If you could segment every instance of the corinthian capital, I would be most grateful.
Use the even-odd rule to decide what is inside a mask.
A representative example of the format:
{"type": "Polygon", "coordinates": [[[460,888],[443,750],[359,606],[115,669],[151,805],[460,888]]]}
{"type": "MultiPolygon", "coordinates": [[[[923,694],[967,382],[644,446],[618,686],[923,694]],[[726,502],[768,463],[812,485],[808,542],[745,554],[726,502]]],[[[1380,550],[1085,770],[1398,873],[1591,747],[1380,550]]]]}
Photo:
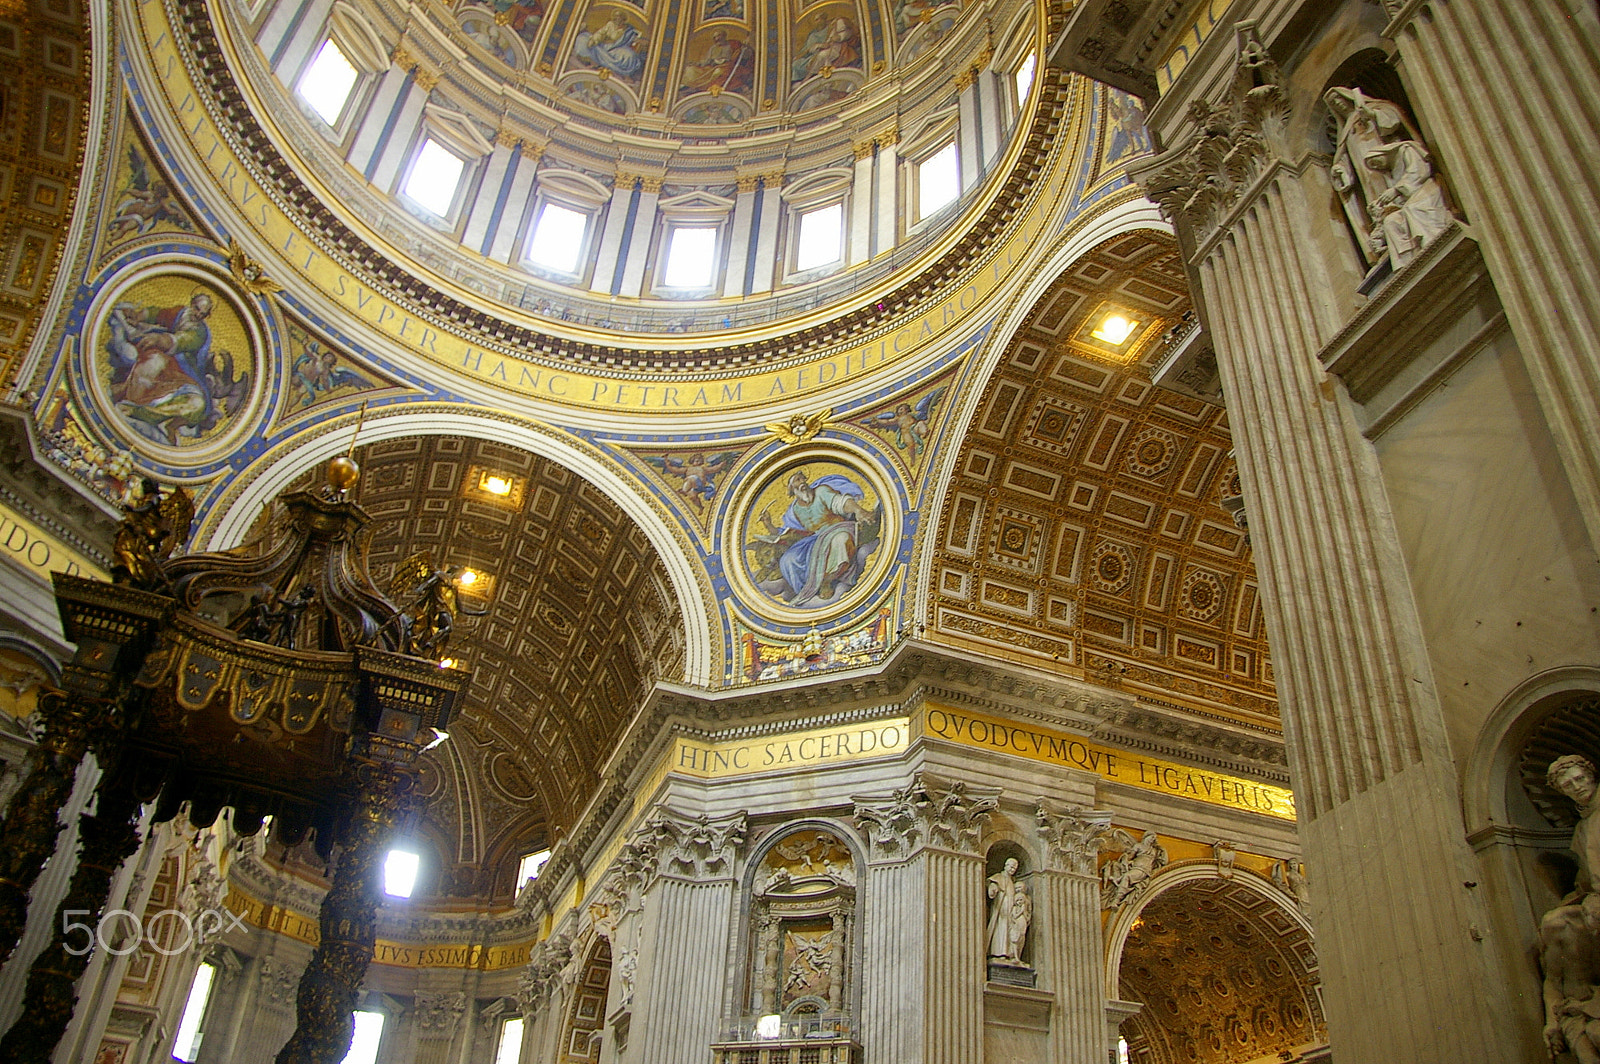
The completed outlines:
{"type": "Polygon", "coordinates": [[[529,961],[519,978],[516,997],[518,1007],[525,1014],[531,1015],[539,1011],[559,984],[563,973],[567,969],[572,956],[571,938],[562,932],[540,942],[531,951],[529,961]]]}
{"type": "Polygon", "coordinates": [[[661,870],[699,878],[730,874],[737,850],[744,842],[746,830],[746,816],[742,812],[714,819],[707,816],[691,817],[669,809],[661,809],[651,818],[662,859],[661,870]]]}
{"type": "Polygon", "coordinates": [[[1107,841],[1111,812],[1070,807],[1053,813],[1044,797],[1036,800],[1038,832],[1044,842],[1047,862],[1060,870],[1084,876],[1097,876],[1098,855],[1107,841]]]}
{"type": "Polygon", "coordinates": [[[944,783],[919,773],[910,785],[894,792],[886,798],[854,797],[856,823],[868,832],[874,855],[892,859],[908,855],[921,846],[932,846],[964,853],[976,853],[980,832],[997,806],[998,790],[971,788],[961,781],[944,783]]]}
{"type": "Polygon", "coordinates": [[[440,992],[418,991],[414,999],[415,1024],[420,1038],[449,1039],[454,1037],[466,1007],[465,993],[458,991],[448,991],[440,992]]]}

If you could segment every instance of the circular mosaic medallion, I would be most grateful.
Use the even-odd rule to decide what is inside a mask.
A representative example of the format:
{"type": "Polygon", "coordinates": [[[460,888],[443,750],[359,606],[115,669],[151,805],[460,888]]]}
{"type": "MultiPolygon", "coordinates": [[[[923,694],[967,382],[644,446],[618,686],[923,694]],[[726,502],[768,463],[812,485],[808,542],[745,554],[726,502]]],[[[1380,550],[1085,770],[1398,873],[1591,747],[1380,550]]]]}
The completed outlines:
{"type": "Polygon", "coordinates": [[[257,324],[228,284],[207,270],[185,264],[167,263],[108,286],[92,319],[92,345],[86,345],[84,371],[99,406],[136,449],[175,465],[200,465],[227,454],[254,420],[261,402],[263,341],[257,324]]]}
{"type": "Polygon", "coordinates": [[[786,453],[753,476],[755,487],[740,498],[732,514],[731,534],[736,541],[728,573],[742,598],[762,616],[786,624],[811,623],[846,612],[876,592],[891,563],[899,537],[900,515],[893,495],[879,473],[848,454],[828,448],[812,448],[800,453],[786,453]]]}

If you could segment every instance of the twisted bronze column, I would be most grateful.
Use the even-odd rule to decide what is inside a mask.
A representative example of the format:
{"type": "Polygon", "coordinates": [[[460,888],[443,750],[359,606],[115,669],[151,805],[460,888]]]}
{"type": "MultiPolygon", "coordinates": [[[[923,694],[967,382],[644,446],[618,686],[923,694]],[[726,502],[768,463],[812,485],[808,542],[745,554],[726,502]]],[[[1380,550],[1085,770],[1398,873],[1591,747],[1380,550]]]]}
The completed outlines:
{"type": "Polygon", "coordinates": [[[97,719],[107,716],[107,706],[71,693],[55,691],[45,694],[38,706],[46,728],[38,744],[27,756],[25,775],[9,803],[0,832],[0,964],[10,957],[25,929],[29,894],[45,863],[54,854],[63,825],[58,815],[70,796],[79,767],[89,747],[97,719]]]}
{"type": "Polygon", "coordinates": [[[138,820],[142,808],[129,779],[108,776],[99,787],[96,812],[80,817],[81,848],[76,869],[60,908],[61,916],[50,943],[30,967],[22,1013],[0,1041],[0,1059],[12,1064],[48,1064],[73,1015],[77,997],[75,984],[89,963],[93,950],[68,941],[69,931],[81,933],[85,927],[93,940],[117,869],[139,846],[138,820]],[[70,912],[83,915],[69,927],[65,915],[70,912]]]}
{"type": "Polygon", "coordinates": [[[353,1035],[353,1015],[358,993],[374,952],[383,860],[394,830],[407,810],[412,781],[408,775],[382,770],[369,764],[361,766],[361,780],[338,838],[340,849],[333,880],[320,908],[320,942],[300,980],[297,993],[297,1027],[276,1058],[276,1064],[339,1064],[349,1050],[353,1035]]]}

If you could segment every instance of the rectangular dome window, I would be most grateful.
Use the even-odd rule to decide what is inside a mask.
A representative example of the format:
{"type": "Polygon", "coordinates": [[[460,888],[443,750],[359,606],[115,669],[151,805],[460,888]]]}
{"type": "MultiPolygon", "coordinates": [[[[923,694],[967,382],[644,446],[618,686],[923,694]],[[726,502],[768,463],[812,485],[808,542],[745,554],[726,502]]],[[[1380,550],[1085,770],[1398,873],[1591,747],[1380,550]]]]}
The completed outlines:
{"type": "Polygon", "coordinates": [[[465,165],[463,160],[431,138],[426,139],[412,166],[403,188],[404,194],[422,208],[442,218],[449,215],[465,165]]]}
{"type": "Polygon", "coordinates": [[[1015,72],[1015,80],[1016,96],[1019,106],[1027,100],[1030,91],[1034,80],[1035,70],[1035,55],[1031,52],[1015,72]]]}
{"type": "Polygon", "coordinates": [[[418,853],[395,849],[389,852],[385,861],[383,875],[385,893],[393,897],[410,898],[413,892],[419,868],[420,861],[418,853]]]}
{"type": "Polygon", "coordinates": [[[217,969],[211,962],[202,962],[196,972],[180,1021],[171,1055],[174,1060],[193,1063],[198,1053],[202,1037],[201,1024],[209,999],[217,969]]]}
{"type": "Polygon", "coordinates": [[[956,200],[959,195],[959,170],[956,144],[952,141],[939,151],[921,163],[918,169],[918,194],[919,218],[926,218],[956,200]]]}
{"type": "Polygon", "coordinates": [[[524,1031],[524,1021],[520,1016],[505,1020],[502,1024],[500,1042],[494,1064],[518,1064],[520,1057],[524,1031]]]}
{"type": "Polygon", "coordinates": [[[359,74],[332,38],[328,38],[323,44],[301,78],[297,87],[298,95],[330,126],[337,125],[359,74]]]}
{"type": "Polygon", "coordinates": [[[531,263],[561,273],[576,273],[589,219],[587,214],[553,203],[545,203],[540,211],[528,249],[528,258],[531,263]]]}
{"type": "Polygon", "coordinates": [[[716,244],[718,232],[717,228],[679,227],[671,230],[663,285],[674,288],[710,288],[714,278],[716,244]]]}
{"type": "Polygon", "coordinates": [[[843,216],[843,203],[836,203],[799,215],[799,234],[797,243],[795,269],[801,272],[837,262],[842,256],[843,216]]]}

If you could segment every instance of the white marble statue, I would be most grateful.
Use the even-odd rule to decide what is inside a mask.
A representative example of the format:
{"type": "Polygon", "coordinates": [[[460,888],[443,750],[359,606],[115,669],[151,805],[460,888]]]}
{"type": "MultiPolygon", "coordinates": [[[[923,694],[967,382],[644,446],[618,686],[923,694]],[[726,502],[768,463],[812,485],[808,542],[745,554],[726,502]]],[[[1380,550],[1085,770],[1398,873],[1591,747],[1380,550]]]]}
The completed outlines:
{"type": "MultiPolygon", "coordinates": [[[[1102,905],[1106,908],[1115,908],[1141,892],[1155,872],[1168,863],[1168,855],[1154,831],[1147,830],[1137,842],[1132,842],[1122,854],[1108,862],[1102,869],[1102,905]]],[[[1122,837],[1127,838],[1127,832],[1122,832],[1122,837]]]]}
{"type": "Polygon", "coordinates": [[[1386,257],[1397,271],[1412,261],[1420,250],[1446,230],[1453,220],[1447,208],[1428,151],[1400,108],[1390,101],[1369,97],[1358,88],[1333,87],[1323,97],[1339,124],[1330,180],[1341,198],[1350,223],[1363,238],[1370,265],[1386,257]]]}
{"type": "Polygon", "coordinates": [[[1016,966],[1026,966],[1022,954],[1032,913],[1032,900],[1026,885],[1017,878],[1019,863],[1016,858],[1007,857],[1001,871],[987,877],[987,895],[991,902],[987,930],[987,952],[990,962],[1016,966]]]}
{"type": "Polygon", "coordinates": [[[1546,779],[1554,789],[1574,800],[1579,816],[1571,847],[1578,857],[1578,874],[1574,891],[1541,919],[1540,952],[1546,1020],[1543,1037],[1553,1057],[1569,1051],[1580,1064],[1600,1064],[1600,892],[1596,891],[1595,871],[1600,868],[1600,814],[1595,765],[1581,755],[1567,755],[1550,764],[1546,779]]]}

